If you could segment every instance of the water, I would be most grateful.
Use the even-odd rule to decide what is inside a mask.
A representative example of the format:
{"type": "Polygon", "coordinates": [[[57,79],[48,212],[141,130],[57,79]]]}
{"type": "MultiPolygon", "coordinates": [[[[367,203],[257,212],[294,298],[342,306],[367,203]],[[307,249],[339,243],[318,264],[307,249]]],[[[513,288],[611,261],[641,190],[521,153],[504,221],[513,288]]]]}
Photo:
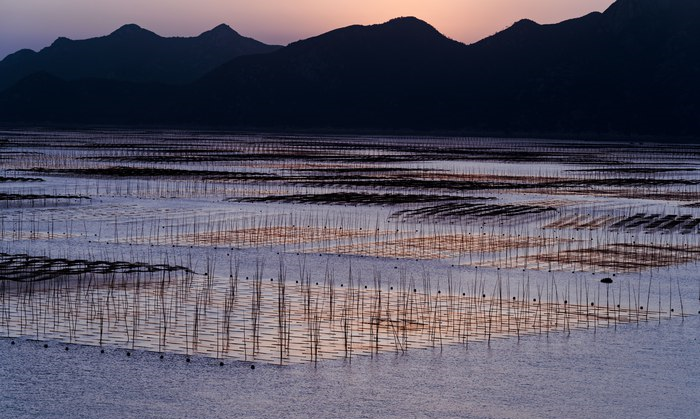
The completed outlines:
{"type": "MultiPolygon", "coordinates": [[[[3,286],[0,325],[0,337],[0,417],[163,417],[264,417],[681,418],[700,418],[699,288],[700,230],[691,221],[700,219],[700,149],[649,146],[570,144],[487,139],[253,138],[217,134],[207,139],[196,133],[143,133],[129,132],[6,133],[6,158],[1,160],[3,204],[0,210],[0,251],[12,255],[57,258],[186,265],[194,272],[189,287],[175,279],[170,294],[152,287],[159,275],[138,277],[147,282],[135,291],[126,286],[115,293],[100,280],[71,293],[34,291],[33,299],[3,286]],[[283,366],[250,352],[250,345],[219,360],[229,274],[240,261],[240,276],[265,280],[263,307],[272,307],[261,329],[273,345],[277,336],[277,281],[319,283],[322,289],[348,290],[351,269],[358,290],[408,291],[453,293],[534,301],[585,306],[588,328],[528,328],[534,335],[460,344],[442,346],[430,339],[400,355],[391,332],[389,309],[363,313],[361,326],[383,316],[389,343],[376,355],[343,359],[342,351],[309,364],[289,356],[283,366]],[[350,192],[367,194],[449,195],[466,205],[472,196],[492,198],[487,203],[553,208],[537,215],[397,217],[441,202],[373,204],[365,202],[303,203],[245,199],[350,192]],[[638,324],[606,320],[609,290],[612,302],[637,313],[640,305],[663,314],[638,324]],[[634,226],[634,219],[619,229],[613,223],[638,213],[660,217],[689,217],[674,227],[634,226]],[[489,238],[484,245],[439,249],[457,234],[489,238]],[[161,307],[173,307],[168,346],[160,346],[161,307]],[[310,238],[304,227],[317,232],[341,227],[358,235],[310,238]],[[549,239],[547,245],[516,246],[520,236],[549,239]],[[110,336],[102,337],[96,314],[107,313],[110,336]],[[645,251],[629,257],[629,244],[639,244],[645,251]],[[237,234],[253,227],[262,233],[242,238],[237,234]],[[141,170],[122,178],[124,165],[141,170]],[[90,200],[67,200],[67,195],[90,195],[90,200]],[[600,278],[615,277],[613,286],[601,285],[600,278]],[[554,255],[573,255],[570,261],[550,259],[554,255]],[[623,262],[606,257],[611,254],[625,254],[623,262]],[[269,178],[245,177],[251,173],[275,175],[269,178]],[[284,234],[268,233],[267,227],[280,227],[284,234]],[[60,198],[29,199],[32,193],[60,198]],[[194,318],[202,334],[191,334],[194,318]],[[43,182],[18,179],[39,176],[43,182]],[[590,302],[606,311],[593,312],[590,302]]],[[[237,343],[250,341],[253,297],[242,292],[233,324],[237,343]]],[[[301,328],[295,342],[306,350],[307,329],[301,328]]],[[[321,347],[339,346],[337,335],[327,335],[321,347]]],[[[65,290],[76,282],[58,280],[53,290],[65,290]]],[[[290,313],[305,313],[295,301],[289,297],[290,313]]],[[[1,274],[23,274],[21,262],[1,274]]],[[[312,330],[306,314],[299,315],[299,324],[312,330]]]]}
{"type": "Polygon", "coordinates": [[[216,360],[195,357],[187,364],[185,357],[168,355],[162,361],[156,353],[136,351],[128,358],[124,350],[108,350],[102,355],[97,347],[68,346],[50,341],[48,350],[41,342],[0,340],[2,350],[0,400],[3,417],[98,417],[112,418],[133,417],[156,418],[219,417],[277,418],[292,417],[374,417],[553,418],[697,418],[700,411],[700,316],[602,329],[526,337],[519,341],[510,339],[470,345],[468,349],[452,346],[441,349],[415,350],[406,355],[384,354],[377,357],[354,358],[351,362],[335,361],[279,367],[239,362],[219,366],[216,360]]]}

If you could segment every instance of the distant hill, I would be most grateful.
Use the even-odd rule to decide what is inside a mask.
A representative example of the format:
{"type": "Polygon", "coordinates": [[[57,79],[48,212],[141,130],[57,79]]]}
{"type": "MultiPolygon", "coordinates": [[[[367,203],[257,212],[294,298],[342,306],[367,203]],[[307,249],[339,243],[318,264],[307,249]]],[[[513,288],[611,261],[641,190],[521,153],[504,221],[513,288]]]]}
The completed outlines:
{"type": "Polygon", "coordinates": [[[260,126],[355,126],[400,128],[408,121],[425,121],[427,125],[441,124],[440,111],[448,112],[453,103],[450,99],[455,81],[460,79],[467,46],[445,37],[428,24],[413,17],[395,19],[380,25],[347,27],[292,44],[274,53],[256,57],[241,57],[218,68],[194,84],[188,102],[192,104],[185,114],[197,117],[200,121],[260,126]],[[434,102],[437,96],[446,102],[442,107],[434,102]]]}
{"type": "Polygon", "coordinates": [[[695,0],[618,0],[607,10],[556,24],[542,25],[524,19],[511,27],[470,46],[448,39],[426,23],[415,18],[399,18],[380,25],[347,27],[305,40],[267,54],[236,57],[192,83],[177,87],[152,84],[119,84],[103,80],[62,81],[45,75],[24,80],[0,95],[0,121],[19,123],[42,123],[181,124],[244,128],[456,131],[505,135],[671,137],[700,138],[700,24],[700,3],[695,0]]]}
{"type": "Polygon", "coordinates": [[[271,52],[279,48],[242,36],[226,25],[221,25],[196,37],[183,38],[179,37],[166,38],[133,24],[123,26],[109,35],[85,40],[72,40],[59,37],[52,45],[37,52],[25,49],[10,55],[0,62],[0,90],[7,88],[25,77],[38,72],[44,72],[69,80],[84,78],[99,78],[140,82],[184,83],[193,81],[222,64],[238,56],[271,52]]]}

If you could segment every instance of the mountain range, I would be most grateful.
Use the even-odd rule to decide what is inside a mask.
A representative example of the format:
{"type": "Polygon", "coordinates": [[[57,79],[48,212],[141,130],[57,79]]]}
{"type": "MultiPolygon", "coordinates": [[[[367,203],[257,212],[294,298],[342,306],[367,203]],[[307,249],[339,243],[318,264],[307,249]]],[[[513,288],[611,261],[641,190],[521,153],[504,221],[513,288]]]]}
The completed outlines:
{"type": "Polygon", "coordinates": [[[109,35],[85,40],[72,40],[62,37],[57,39],[52,45],[37,52],[25,49],[10,55],[0,62],[0,91],[28,76],[42,71],[67,80],[86,78],[97,78],[139,82],[185,83],[193,81],[219,66],[239,56],[271,52],[281,47],[267,44],[240,35],[224,23],[196,37],[162,37],[135,24],[129,24],[121,27],[109,35]]]}
{"type": "MultiPolygon", "coordinates": [[[[9,124],[47,124],[174,125],[261,129],[292,129],[432,131],[503,135],[684,138],[697,139],[700,135],[700,52],[700,3],[695,0],[618,0],[602,13],[595,13],[556,24],[542,25],[525,19],[475,44],[466,45],[447,38],[430,25],[414,17],[400,18],[378,25],[345,27],[280,48],[254,44],[272,50],[240,55],[212,68],[201,76],[188,69],[189,78],[168,76],[180,72],[175,69],[150,73],[149,79],[98,73],[83,76],[72,70],[64,74],[48,69],[27,76],[0,94],[0,121],[9,124]]],[[[158,36],[140,28],[128,27],[138,38],[158,36]]],[[[103,45],[104,54],[119,57],[119,53],[103,45]]]]}

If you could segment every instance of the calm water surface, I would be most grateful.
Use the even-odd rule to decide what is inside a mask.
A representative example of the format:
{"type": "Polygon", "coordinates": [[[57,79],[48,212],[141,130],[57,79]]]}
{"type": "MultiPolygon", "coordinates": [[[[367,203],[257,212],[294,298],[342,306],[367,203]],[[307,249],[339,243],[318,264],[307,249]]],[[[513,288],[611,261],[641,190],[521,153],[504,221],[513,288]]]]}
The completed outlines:
{"type": "Polygon", "coordinates": [[[222,367],[213,359],[195,358],[187,364],[184,357],[167,355],[163,361],[154,353],[136,352],[127,358],[125,350],[109,349],[102,355],[98,348],[71,346],[51,342],[46,350],[41,342],[0,339],[0,416],[11,418],[48,417],[136,417],[161,418],[212,417],[280,418],[285,417],[427,417],[506,418],[699,418],[700,410],[700,316],[690,318],[605,329],[575,331],[569,336],[561,333],[492,342],[490,347],[484,343],[431,350],[414,350],[405,355],[384,355],[374,358],[354,358],[351,363],[337,361],[282,367],[257,364],[253,371],[248,363],[229,363],[222,367]]]}
{"type": "MultiPolygon", "coordinates": [[[[511,296],[527,288],[533,297],[558,282],[555,301],[578,295],[575,303],[608,305],[607,290],[592,273],[608,275],[618,268],[602,264],[601,246],[618,243],[667,244],[697,248],[700,232],[696,224],[688,234],[668,234],[662,227],[629,227],[629,231],[604,225],[588,230],[574,226],[557,230],[546,225],[572,217],[625,217],[633,215],[700,218],[700,209],[689,206],[700,193],[700,148],[646,145],[570,143],[494,139],[290,138],[183,132],[0,132],[8,139],[0,166],[6,177],[3,192],[25,196],[24,202],[4,201],[1,252],[59,258],[185,264],[195,272],[216,272],[225,287],[234,256],[242,261],[241,277],[255,276],[259,261],[267,261],[265,278],[276,276],[278,262],[291,272],[311,272],[318,282],[329,272],[337,274],[336,286],[350,270],[365,282],[380,272],[385,287],[399,284],[404,271],[419,283],[423,276],[434,278],[427,288],[437,290],[451,277],[464,290],[500,290],[503,278],[511,296]],[[437,260],[419,253],[398,261],[391,253],[379,258],[324,249],[318,241],[278,244],[206,239],[206,232],[234,232],[257,226],[294,227],[299,223],[312,227],[379,228],[409,237],[463,235],[570,237],[582,244],[592,240],[598,262],[555,271],[514,268],[506,261],[517,261],[519,247],[492,250],[486,245],[437,260]],[[372,194],[453,194],[460,202],[486,196],[503,205],[524,204],[558,209],[504,224],[482,213],[479,217],[402,219],[391,217],[416,205],[339,205],[236,201],[243,198],[352,191],[372,194]],[[444,177],[451,182],[476,180],[514,187],[445,189],[424,186],[444,177]],[[117,176],[123,166],[154,170],[150,175],[117,176]],[[546,185],[557,178],[564,182],[564,190],[530,188],[532,181],[546,185]],[[56,202],[35,202],[32,194],[65,195],[56,202]],[[218,180],[203,176],[201,170],[232,175],[218,180]],[[18,182],[12,177],[41,177],[43,182],[18,182]],[[64,202],[66,195],[89,196],[93,199],[64,202]],[[196,160],[184,159],[197,141],[196,160]],[[99,169],[95,175],[62,169],[99,169]],[[272,178],[245,177],[240,174],[274,174],[272,178]],[[405,184],[384,183],[387,179],[410,180],[405,184]],[[24,171],[35,166],[58,171],[24,171]],[[161,169],[183,171],[178,177],[161,169]]],[[[281,367],[229,361],[221,367],[218,360],[197,356],[187,363],[184,356],[135,351],[128,358],[126,349],[88,347],[48,342],[0,338],[0,418],[374,418],[449,417],[503,419],[558,418],[700,419],[700,315],[684,318],[553,333],[474,344],[422,350],[411,348],[407,355],[393,354],[281,367]]],[[[641,274],[619,272],[611,289],[624,306],[643,305],[653,309],[699,313],[698,259],[691,255],[673,262],[688,264],[667,269],[663,263],[641,274]]],[[[543,255],[566,248],[558,240],[540,250],[543,255]]],[[[327,239],[329,244],[346,244],[346,238],[327,239]]],[[[5,303],[27,316],[19,303],[5,303]]],[[[661,259],[661,251],[642,254],[661,259]]]]}

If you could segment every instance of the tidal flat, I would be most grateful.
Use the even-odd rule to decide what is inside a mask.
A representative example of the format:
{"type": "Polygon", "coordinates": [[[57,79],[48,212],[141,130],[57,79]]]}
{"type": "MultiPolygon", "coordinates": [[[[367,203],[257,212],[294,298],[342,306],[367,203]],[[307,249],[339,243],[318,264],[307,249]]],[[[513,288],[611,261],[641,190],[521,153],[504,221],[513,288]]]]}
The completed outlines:
{"type": "Polygon", "coordinates": [[[700,146],[522,139],[242,134],[196,131],[35,131],[0,131],[0,345],[2,353],[0,404],[11,417],[90,417],[97,410],[102,417],[142,416],[147,417],[472,417],[476,418],[585,417],[695,418],[700,408],[699,320],[700,308],[700,146]]]}

